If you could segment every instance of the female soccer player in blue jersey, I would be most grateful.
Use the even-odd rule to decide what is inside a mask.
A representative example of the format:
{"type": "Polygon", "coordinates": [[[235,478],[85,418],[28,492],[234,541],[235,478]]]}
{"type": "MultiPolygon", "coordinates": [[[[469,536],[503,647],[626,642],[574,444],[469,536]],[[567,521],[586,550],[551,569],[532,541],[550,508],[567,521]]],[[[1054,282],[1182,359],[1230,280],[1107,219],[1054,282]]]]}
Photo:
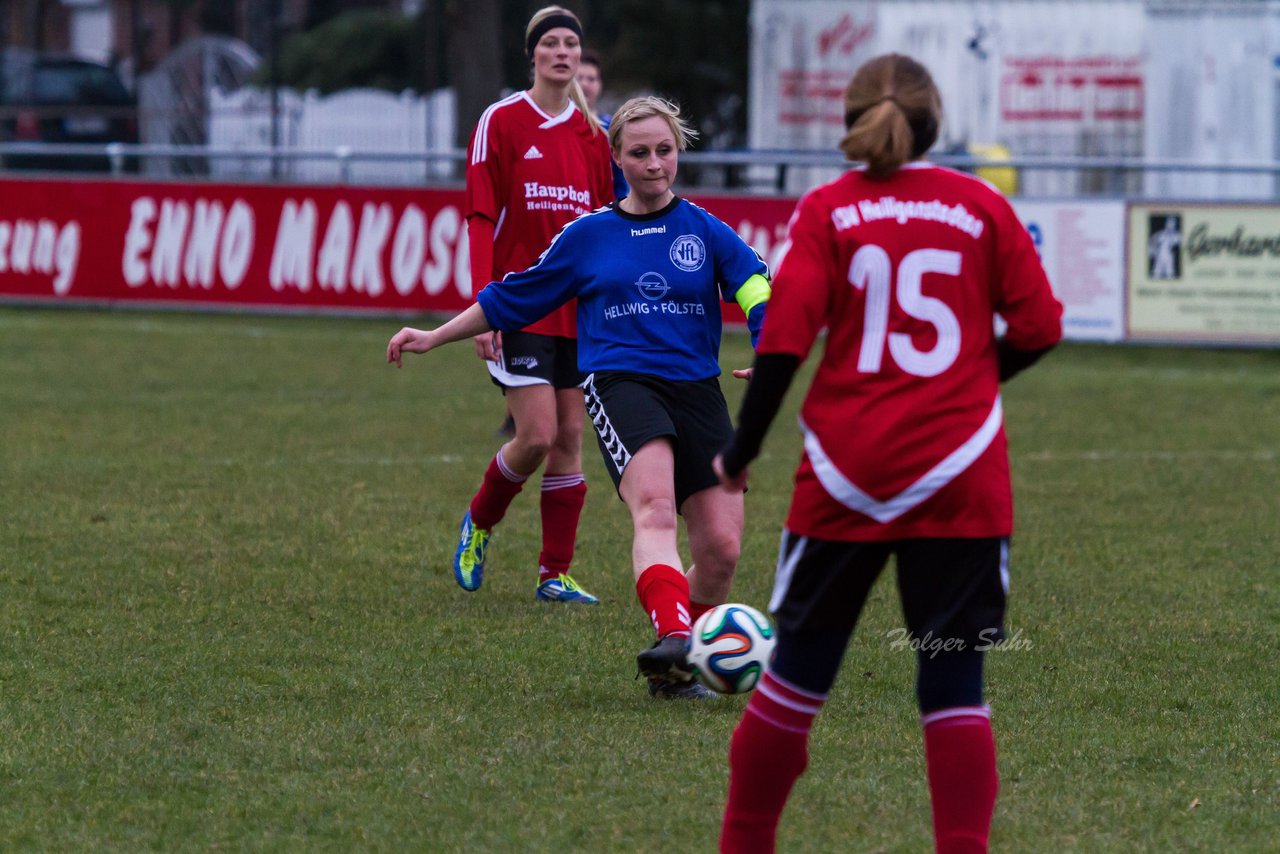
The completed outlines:
{"type": "Polygon", "coordinates": [[[770,293],[767,265],[727,225],[672,192],[679,154],[693,135],[672,104],[651,96],[627,101],[613,116],[609,143],[632,191],[625,199],[578,218],[564,228],[534,266],[484,287],[476,304],[435,330],[402,329],[388,341],[387,360],[400,366],[403,352],[422,352],[490,330],[520,329],[576,296],[579,366],[586,377],[583,388],[605,463],[633,520],[632,560],[638,600],[654,626],[658,641],[636,658],[654,697],[702,698],[711,694],[693,680],[684,657],[693,620],[711,607],[726,601],[738,560],[743,526],[743,495],[720,488],[711,462],[733,433],[719,384],[720,299],[739,302],[755,343],[770,293]],[[693,561],[686,574],[677,548],[677,513],[684,516],[693,561]]]}

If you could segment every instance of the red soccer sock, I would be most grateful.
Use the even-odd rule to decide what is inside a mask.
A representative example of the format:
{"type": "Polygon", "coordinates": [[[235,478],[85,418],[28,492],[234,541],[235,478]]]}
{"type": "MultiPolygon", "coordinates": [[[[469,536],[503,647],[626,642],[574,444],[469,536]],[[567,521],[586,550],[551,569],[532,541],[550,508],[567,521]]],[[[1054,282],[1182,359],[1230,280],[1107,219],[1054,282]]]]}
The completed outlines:
{"type": "Polygon", "coordinates": [[[643,570],[636,584],[637,595],[641,605],[652,621],[658,638],[674,635],[688,636],[692,630],[689,615],[689,589],[687,580],[683,573],[668,564],[654,564],[643,570]]]}
{"type": "Polygon", "coordinates": [[[813,722],[826,700],[826,695],[806,691],[766,672],[754,692],[732,737],[729,754],[730,782],[720,844],[721,854],[771,854],[774,850],[779,819],[794,784],[808,764],[807,742],[813,722]]]}
{"type": "Polygon", "coordinates": [[[719,603],[709,604],[690,600],[689,607],[689,612],[691,624],[696,623],[699,618],[708,611],[715,607],[719,603]]]}
{"type": "Polygon", "coordinates": [[[471,502],[470,511],[473,526],[489,531],[501,521],[514,497],[520,492],[527,477],[515,473],[508,468],[502,458],[501,448],[488,466],[481,485],[471,502]]]}
{"type": "Polygon", "coordinates": [[[587,490],[583,473],[543,475],[541,488],[542,549],[539,559],[540,582],[556,577],[568,571],[574,554],[576,533],[587,490]]]}
{"type": "Polygon", "coordinates": [[[937,854],[984,854],[988,849],[989,831],[998,789],[996,751],[987,707],[959,707],[937,711],[922,716],[922,721],[937,854]]]}

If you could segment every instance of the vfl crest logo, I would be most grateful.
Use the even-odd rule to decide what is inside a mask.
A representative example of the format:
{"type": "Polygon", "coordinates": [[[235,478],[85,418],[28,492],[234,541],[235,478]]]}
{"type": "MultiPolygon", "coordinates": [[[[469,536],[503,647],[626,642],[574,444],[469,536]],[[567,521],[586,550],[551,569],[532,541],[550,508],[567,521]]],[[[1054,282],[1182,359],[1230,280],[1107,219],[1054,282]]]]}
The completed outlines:
{"type": "Polygon", "coordinates": [[[642,296],[649,300],[654,301],[662,299],[671,290],[666,280],[661,274],[654,272],[646,272],[635,283],[642,296]]]}
{"type": "Polygon", "coordinates": [[[670,259],[675,266],[684,271],[691,272],[698,270],[704,263],[706,255],[705,247],[702,241],[696,235],[686,234],[678,237],[673,243],[670,250],[670,259]]]}

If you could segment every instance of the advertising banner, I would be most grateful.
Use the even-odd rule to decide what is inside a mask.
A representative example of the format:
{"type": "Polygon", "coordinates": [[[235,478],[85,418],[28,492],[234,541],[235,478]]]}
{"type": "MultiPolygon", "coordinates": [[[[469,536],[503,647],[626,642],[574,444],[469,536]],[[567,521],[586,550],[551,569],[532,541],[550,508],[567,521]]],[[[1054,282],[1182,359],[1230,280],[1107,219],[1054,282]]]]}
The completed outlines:
{"type": "MultiPolygon", "coordinates": [[[[869,58],[891,51],[910,55],[926,64],[942,94],[944,120],[935,151],[962,153],[972,146],[1001,145],[1017,155],[1141,157],[1147,108],[1144,0],[1024,0],[1018,3],[965,0],[843,0],[754,0],[752,7],[749,144],[754,148],[808,149],[834,152],[843,133],[843,92],[856,68],[869,58]]],[[[1115,173],[1023,170],[1022,190],[1034,196],[1127,191],[1138,178],[1115,173]]],[[[796,194],[831,176],[829,169],[805,168],[788,170],[786,190],[796,194]]]]}
{"type": "MultiPolygon", "coordinates": [[[[101,180],[0,180],[0,300],[73,304],[132,304],[188,308],[323,311],[350,313],[459,312],[473,301],[461,190],[333,186],[150,183],[101,180]]],[[[692,199],[730,225],[768,261],[775,261],[795,199],[708,196],[692,199]]],[[[725,317],[741,322],[740,310],[729,304],[725,317]]]]}
{"type": "Polygon", "coordinates": [[[1123,201],[1049,202],[1014,201],[1014,207],[1019,217],[1032,235],[1055,293],[1064,306],[1064,335],[1072,340],[1117,341],[1124,339],[1124,262],[1125,206],[1123,201]]]}
{"type": "MultiPolygon", "coordinates": [[[[876,54],[877,14],[874,4],[844,0],[756,0],[752,3],[748,141],[751,148],[834,151],[844,131],[843,93],[853,70],[876,54]]],[[[786,191],[797,194],[839,175],[839,169],[816,167],[792,167],[787,171],[786,191]]],[[[767,170],[759,170],[762,181],[767,170]]]]}
{"type": "Polygon", "coordinates": [[[13,300],[98,304],[120,302],[198,307],[366,311],[462,310],[470,301],[469,259],[459,191],[412,189],[81,181],[3,180],[0,189],[0,296],[13,300]]]}
{"type": "Polygon", "coordinates": [[[1280,206],[1137,204],[1128,207],[1128,336],[1137,339],[1213,343],[1280,344],[1280,206]]]}
{"type": "MultiPolygon", "coordinates": [[[[0,180],[0,300],[7,302],[339,313],[454,313],[472,302],[462,191],[455,189],[58,180],[0,180]]],[[[1035,240],[1053,285],[1066,308],[1065,331],[1069,338],[1111,341],[1123,337],[1123,202],[1016,202],[1015,208],[1035,240]]],[[[705,195],[690,198],[729,225],[776,270],[795,198],[705,195]]],[[[727,322],[742,323],[741,311],[733,304],[723,306],[727,322]]]]}
{"type": "Polygon", "coordinates": [[[753,147],[782,148],[831,148],[843,132],[843,93],[853,69],[875,55],[877,25],[875,4],[851,3],[846,0],[805,0],[797,3],[784,0],[756,0],[752,12],[751,138],[753,147]]]}

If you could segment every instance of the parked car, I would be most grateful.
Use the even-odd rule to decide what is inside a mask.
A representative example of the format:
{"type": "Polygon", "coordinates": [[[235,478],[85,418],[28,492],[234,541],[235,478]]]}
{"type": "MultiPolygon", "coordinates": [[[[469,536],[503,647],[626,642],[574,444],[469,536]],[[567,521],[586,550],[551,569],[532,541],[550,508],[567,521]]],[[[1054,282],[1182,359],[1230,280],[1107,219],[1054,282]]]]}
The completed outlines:
{"type": "MultiPolygon", "coordinates": [[[[103,64],[68,55],[16,49],[0,51],[0,142],[93,143],[123,142],[133,143],[138,141],[137,103],[114,70],[103,64]]],[[[111,166],[106,156],[24,155],[3,156],[5,168],[105,170],[111,166]]]]}

